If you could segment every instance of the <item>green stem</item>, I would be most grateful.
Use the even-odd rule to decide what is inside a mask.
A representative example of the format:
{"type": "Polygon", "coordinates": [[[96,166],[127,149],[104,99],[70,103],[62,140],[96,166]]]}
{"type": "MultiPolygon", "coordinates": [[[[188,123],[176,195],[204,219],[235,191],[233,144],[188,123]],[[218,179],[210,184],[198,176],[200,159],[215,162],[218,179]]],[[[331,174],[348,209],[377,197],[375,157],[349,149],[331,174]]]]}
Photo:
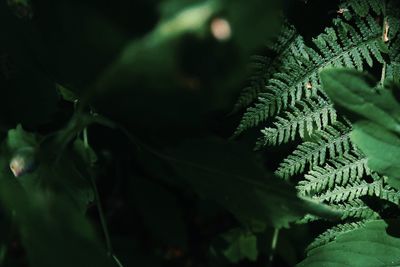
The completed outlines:
{"type": "MultiPolygon", "coordinates": [[[[387,4],[386,1],[384,1],[382,2],[383,8],[383,16],[382,35],[382,41],[385,42],[386,42],[385,37],[387,38],[387,34],[388,34],[387,30],[388,24],[388,18],[386,14],[386,8],[387,4]]],[[[386,76],[386,70],[387,66],[386,62],[384,63],[383,63],[381,75],[380,85],[383,86],[384,86],[384,84],[386,76]]]]}
{"type": "Polygon", "coordinates": [[[386,76],[386,70],[387,64],[385,63],[383,63],[381,75],[380,85],[383,86],[384,86],[384,84],[386,76]]]}
{"type": "Polygon", "coordinates": [[[272,236],[271,246],[271,250],[269,258],[269,262],[271,265],[274,259],[274,256],[276,248],[279,235],[279,230],[280,232],[279,228],[274,228],[273,237],[272,236]]]}
{"type": "Polygon", "coordinates": [[[118,266],[119,267],[124,267],[122,263],[120,261],[116,256],[114,253],[112,256],[114,260],[118,266]]]}
{"type": "MultiPolygon", "coordinates": [[[[94,198],[95,202],[99,215],[100,219],[100,223],[102,228],[106,244],[107,253],[110,258],[111,256],[113,260],[114,260],[118,267],[124,267],[120,261],[114,253],[110,236],[107,225],[106,219],[104,213],[104,212],[100,199],[100,197],[97,185],[94,179],[94,177],[93,173],[89,170],[90,181],[94,192],[94,198]]],[[[88,134],[87,128],[86,126],[83,130],[83,138],[84,146],[85,148],[89,148],[88,134]]]]}
{"type": "Polygon", "coordinates": [[[84,146],[86,149],[89,148],[88,137],[87,131],[87,127],[86,126],[83,130],[83,138],[84,146]]]}

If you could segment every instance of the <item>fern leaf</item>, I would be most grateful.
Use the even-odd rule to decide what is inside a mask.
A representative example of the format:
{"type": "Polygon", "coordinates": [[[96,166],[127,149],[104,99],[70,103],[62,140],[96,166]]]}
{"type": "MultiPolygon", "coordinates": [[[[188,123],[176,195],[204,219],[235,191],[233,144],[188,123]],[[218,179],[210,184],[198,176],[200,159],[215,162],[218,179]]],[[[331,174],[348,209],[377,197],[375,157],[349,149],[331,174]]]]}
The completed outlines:
{"type": "Polygon", "coordinates": [[[340,6],[340,13],[343,13],[344,17],[349,20],[355,15],[362,17],[364,17],[371,13],[370,11],[372,10],[378,15],[380,15],[384,12],[383,7],[382,0],[345,0],[340,6]]]}
{"type": "MultiPolygon", "coordinates": [[[[300,181],[297,187],[298,190],[301,195],[312,195],[334,187],[338,188],[338,185],[342,186],[359,181],[363,176],[365,174],[370,174],[370,170],[367,166],[367,158],[357,154],[355,156],[348,154],[342,157],[330,161],[324,167],[316,166],[307,174],[304,176],[305,180],[300,181]]],[[[329,199],[336,199],[331,195],[325,195],[329,199]]]]}
{"type": "Polygon", "coordinates": [[[281,112],[288,108],[293,108],[297,103],[305,98],[311,98],[322,94],[319,78],[319,71],[325,68],[332,66],[339,67],[343,66],[352,68],[363,69],[364,61],[372,67],[374,57],[380,62],[384,62],[382,54],[385,46],[381,37],[381,27],[372,17],[368,16],[364,19],[356,19],[357,29],[343,21],[337,19],[335,28],[329,28],[322,34],[313,40],[317,50],[305,46],[300,48],[293,47],[291,63],[286,65],[281,72],[275,73],[269,81],[266,87],[266,92],[260,96],[259,100],[254,106],[249,108],[244,115],[235,133],[236,136],[247,129],[258,125],[263,122],[269,117],[281,112]]]}
{"type": "Polygon", "coordinates": [[[273,73],[283,66],[284,62],[291,50],[291,45],[297,46],[302,44],[303,42],[302,38],[298,35],[296,30],[292,25],[287,22],[285,22],[276,40],[269,45],[267,47],[274,56],[270,57],[258,56],[253,56],[252,59],[251,69],[252,75],[249,79],[249,86],[243,89],[231,113],[235,113],[254,102],[261,92],[265,91],[264,86],[265,88],[266,83],[273,73]]]}
{"type": "Polygon", "coordinates": [[[395,204],[398,205],[400,204],[400,192],[391,188],[387,186],[386,186],[381,190],[380,194],[380,198],[386,200],[395,204]]]}
{"type": "Polygon", "coordinates": [[[274,123],[275,128],[265,128],[261,131],[264,135],[258,141],[256,145],[256,149],[266,145],[274,145],[288,142],[290,140],[294,140],[298,132],[302,139],[306,134],[311,135],[316,130],[320,130],[326,127],[329,122],[334,123],[336,120],[336,112],[331,103],[322,98],[318,98],[314,99],[306,99],[298,104],[301,108],[294,106],[291,111],[285,112],[287,117],[280,117],[279,115],[274,123]]]}
{"type": "Polygon", "coordinates": [[[345,186],[337,186],[333,189],[318,195],[313,196],[314,199],[320,201],[320,202],[337,203],[353,200],[362,196],[366,196],[366,195],[379,197],[382,191],[382,180],[375,181],[371,183],[368,183],[362,180],[363,181],[356,181],[349,183],[345,186]]]}
{"type": "MultiPolygon", "coordinates": [[[[337,204],[333,204],[329,206],[334,209],[339,211],[342,213],[341,220],[356,219],[360,220],[367,219],[376,219],[380,218],[379,214],[366,205],[363,201],[359,199],[355,199],[347,203],[337,204]]],[[[321,220],[321,218],[317,216],[308,214],[295,223],[300,224],[308,223],[314,221],[321,220]]]]}
{"type": "MultiPolygon", "coordinates": [[[[245,112],[235,134],[235,136],[250,128],[258,126],[268,121],[268,125],[263,125],[262,134],[255,145],[257,149],[267,145],[275,145],[289,142],[298,137],[305,139],[279,166],[275,174],[286,180],[295,175],[308,171],[297,185],[298,195],[310,197],[316,201],[325,203],[342,213],[341,220],[354,221],[358,222],[339,225],[320,235],[310,247],[311,249],[331,241],[339,235],[360,228],[365,221],[380,218],[380,214],[365,204],[361,197],[368,195],[400,205],[400,192],[388,186],[384,178],[370,171],[367,165],[367,158],[358,151],[349,138],[351,127],[349,123],[342,124],[336,121],[336,112],[331,103],[321,88],[319,72],[328,67],[346,67],[363,71],[366,66],[372,67],[375,62],[383,64],[382,81],[389,79],[400,82],[400,24],[396,0],[343,0],[337,13],[345,19],[338,18],[334,19],[333,26],[314,38],[310,47],[306,46],[302,38],[298,36],[286,51],[285,58],[280,59],[280,67],[274,69],[275,73],[267,73],[264,77],[262,89],[248,98],[255,102],[245,112]],[[373,182],[368,182],[363,179],[366,174],[373,178],[373,182]]],[[[319,216],[307,215],[296,223],[302,223],[319,220],[319,216]]]]}
{"type": "Polygon", "coordinates": [[[359,219],[376,219],[380,218],[379,214],[366,205],[363,201],[359,199],[355,199],[347,203],[332,205],[330,206],[333,208],[342,211],[342,215],[343,214],[341,219],[344,220],[352,218],[359,219]]]}
{"type": "Polygon", "coordinates": [[[400,82],[400,34],[396,34],[398,35],[391,41],[389,49],[389,54],[390,62],[387,66],[386,73],[386,79],[394,81],[398,83],[400,82]]]}
{"type": "Polygon", "coordinates": [[[355,222],[340,224],[329,229],[321,234],[308,246],[306,250],[309,251],[316,248],[328,243],[332,241],[340,235],[347,233],[360,228],[363,227],[368,220],[362,220],[364,221],[355,222]]]}
{"type": "Polygon", "coordinates": [[[323,130],[315,132],[310,139],[313,140],[304,142],[297,147],[292,154],[283,160],[275,173],[278,176],[286,180],[290,177],[301,172],[304,172],[307,164],[311,170],[313,166],[325,164],[328,154],[330,158],[337,157],[349,152],[351,145],[349,136],[351,129],[351,127],[349,123],[344,124],[340,122],[336,122],[333,126],[328,126],[323,130]]]}

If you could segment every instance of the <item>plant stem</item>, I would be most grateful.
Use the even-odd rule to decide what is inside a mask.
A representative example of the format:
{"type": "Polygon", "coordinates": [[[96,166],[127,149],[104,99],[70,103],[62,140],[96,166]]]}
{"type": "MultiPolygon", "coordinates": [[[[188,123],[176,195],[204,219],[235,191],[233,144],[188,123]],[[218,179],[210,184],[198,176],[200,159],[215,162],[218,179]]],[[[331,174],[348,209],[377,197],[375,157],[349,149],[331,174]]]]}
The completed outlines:
{"type": "Polygon", "coordinates": [[[380,82],[381,86],[383,86],[385,81],[386,75],[386,68],[387,64],[385,63],[383,63],[381,75],[381,79],[380,82]]]}
{"type": "Polygon", "coordinates": [[[105,239],[107,250],[109,255],[111,255],[113,254],[113,250],[109,233],[105,218],[103,209],[101,203],[99,195],[97,186],[94,180],[93,175],[90,175],[90,178],[95,197],[95,201],[98,211],[100,219],[100,221],[103,231],[105,239]]]}
{"type": "Polygon", "coordinates": [[[84,146],[86,149],[89,148],[88,137],[87,131],[87,127],[86,126],[83,130],[83,138],[84,146]]]}
{"type": "MultiPolygon", "coordinates": [[[[388,42],[389,40],[388,35],[389,27],[388,22],[388,18],[386,14],[386,1],[384,1],[382,2],[383,8],[383,16],[382,35],[382,41],[384,42],[388,42]]],[[[386,70],[387,66],[386,62],[384,62],[382,68],[380,83],[381,86],[383,86],[385,81],[386,75],[386,70]]]]}
{"type": "Polygon", "coordinates": [[[269,262],[271,265],[274,259],[274,256],[276,248],[279,235],[279,228],[274,228],[274,229],[271,245],[271,250],[269,258],[269,262]]]}
{"type": "MultiPolygon", "coordinates": [[[[100,219],[100,221],[104,236],[106,244],[107,253],[109,257],[113,257],[112,258],[118,266],[119,267],[123,267],[122,263],[119,260],[115,254],[114,254],[111,240],[107,225],[107,224],[101,202],[99,193],[96,182],[95,181],[94,176],[91,170],[89,170],[90,181],[94,192],[94,198],[100,219]]],[[[85,148],[89,148],[88,134],[87,128],[86,126],[83,130],[83,138],[84,146],[85,148]]]]}
{"type": "Polygon", "coordinates": [[[116,256],[114,253],[112,256],[114,260],[118,266],[119,267],[124,267],[120,261],[116,256]]]}

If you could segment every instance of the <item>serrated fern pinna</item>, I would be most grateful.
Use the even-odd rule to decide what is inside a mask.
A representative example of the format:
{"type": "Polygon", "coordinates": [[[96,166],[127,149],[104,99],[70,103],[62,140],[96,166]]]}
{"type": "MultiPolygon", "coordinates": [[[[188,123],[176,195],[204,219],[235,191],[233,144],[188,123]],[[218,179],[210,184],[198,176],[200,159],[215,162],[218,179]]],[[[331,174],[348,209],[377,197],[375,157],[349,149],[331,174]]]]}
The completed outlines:
{"type": "MultiPolygon", "coordinates": [[[[352,143],[349,136],[352,126],[345,117],[337,113],[332,103],[322,89],[319,74],[321,70],[332,67],[345,67],[360,70],[377,66],[382,67],[382,79],[399,79],[399,22],[393,17],[396,12],[390,1],[372,0],[346,0],[338,7],[337,16],[333,21],[333,26],[327,28],[308,45],[292,26],[286,23],[275,44],[269,47],[274,56],[270,58],[257,57],[256,71],[234,107],[236,111],[248,106],[233,136],[237,136],[249,128],[262,127],[261,135],[256,143],[256,150],[269,145],[277,145],[300,139],[302,140],[295,150],[281,162],[275,174],[283,179],[297,182],[298,193],[329,205],[342,212],[343,223],[322,234],[309,248],[313,248],[330,241],[337,235],[352,229],[362,226],[363,222],[381,217],[380,213],[372,209],[363,201],[366,195],[399,204],[400,193],[389,187],[381,177],[371,171],[367,166],[367,159],[352,143]]],[[[308,214],[300,223],[319,219],[308,214]]]]}

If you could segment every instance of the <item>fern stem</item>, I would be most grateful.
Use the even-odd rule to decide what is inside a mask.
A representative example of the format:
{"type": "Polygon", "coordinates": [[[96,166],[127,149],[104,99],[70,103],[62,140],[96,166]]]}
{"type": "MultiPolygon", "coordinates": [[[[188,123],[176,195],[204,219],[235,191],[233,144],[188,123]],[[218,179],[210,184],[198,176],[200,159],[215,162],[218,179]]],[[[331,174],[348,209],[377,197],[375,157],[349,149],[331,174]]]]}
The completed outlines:
{"type": "Polygon", "coordinates": [[[381,78],[380,82],[381,86],[385,86],[384,85],[386,74],[386,68],[387,64],[385,63],[383,63],[382,69],[381,78]]]}
{"type": "MultiPolygon", "coordinates": [[[[387,36],[388,19],[387,16],[385,16],[383,21],[382,32],[382,39],[385,43],[387,36]]],[[[386,70],[387,66],[386,62],[384,62],[382,68],[380,84],[382,86],[384,86],[384,84],[386,76],[386,70]]],[[[386,6],[384,3],[384,13],[386,10],[386,6]]]]}

